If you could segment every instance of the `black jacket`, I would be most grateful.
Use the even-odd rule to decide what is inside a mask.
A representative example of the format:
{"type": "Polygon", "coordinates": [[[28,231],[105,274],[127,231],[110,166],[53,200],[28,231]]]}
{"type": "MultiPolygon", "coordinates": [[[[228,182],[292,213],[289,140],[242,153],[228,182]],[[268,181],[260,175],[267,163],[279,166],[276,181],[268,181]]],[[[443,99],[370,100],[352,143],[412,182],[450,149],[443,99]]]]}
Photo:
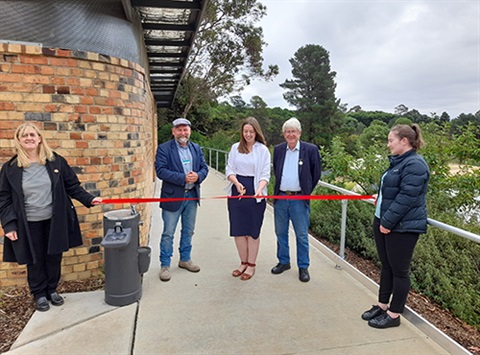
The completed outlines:
{"type": "MultiPolygon", "coordinates": [[[[76,212],[70,197],[74,198],[87,207],[92,207],[91,203],[94,197],[82,188],[76,175],[64,158],[55,153],[55,161],[47,161],[46,167],[52,183],[53,205],[49,243],[47,250],[47,254],[58,254],[66,251],[70,248],[82,245],[82,237],[76,212]]],[[[18,167],[16,156],[4,164],[0,173],[0,221],[5,233],[17,230],[18,240],[12,242],[9,238],[4,237],[4,248],[3,261],[8,262],[16,262],[20,264],[35,263],[37,259],[31,243],[26,215],[22,185],[22,179],[23,169],[18,167]]]]}
{"type": "Polygon", "coordinates": [[[382,196],[380,209],[381,225],[386,228],[396,232],[426,233],[427,227],[426,192],[430,174],[428,166],[424,159],[413,150],[411,150],[403,154],[389,157],[390,165],[387,170],[380,188],[382,196]]]}

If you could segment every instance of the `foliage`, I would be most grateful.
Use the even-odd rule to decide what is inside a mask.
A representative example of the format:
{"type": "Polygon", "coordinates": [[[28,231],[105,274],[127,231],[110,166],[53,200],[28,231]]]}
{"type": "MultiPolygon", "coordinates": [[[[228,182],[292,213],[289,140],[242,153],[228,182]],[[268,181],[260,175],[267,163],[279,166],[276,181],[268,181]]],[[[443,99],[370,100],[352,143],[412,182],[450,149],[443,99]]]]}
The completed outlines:
{"type": "MultiPolygon", "coordinates": [[[[454,313],[458,317],[480,329],[480,279],[479,275],[480,269],[480,245],[474,242],[454,235],[449,235],[440,229],[429,228],[428,234],[421,236],[416,248],[411,268],[412,286],[454,313]]],[[[443,221],[456,223],[445,215],[443,221]]],[[[480,228],[476,227],[476,232],[480,234],[480,228]]],[[[468,227],[475,230],[474,225],[468,227]]]]}
{"type": "Polygon", "coordinates": [[[382,174],[388,166],[388,161],[384,158],[386,150],[374,145],[366,147],[360,147],[358,156],[362,158],[356,158],[347,152],[344,145],[337,136],[333,140],[331,149],[322,149],[321,152],[324,163],[324,169],[330,172],[325,178],[328,182],[337,183],[343,183],[347,181],[353,182],[363,193],[372,194],[377,192],[378,183],[382,174]]]}
{"type": "Polygon", "coordinates": [[[329,145],[333,136],[337,131],[341,124],[343,117],[343,113],[339,110],[340,100],[335,99],[335,92],[336,84],[334,80],[336,73],[331,71],[330,64],[329,53],[322,46],[314,45],[308,45],[299,48],[290,60],[292,67],[292,73],[293,79],[288,79],[280,86],[287,90],[284,96],[285,100],[297,108],[298,112],[298,117],[302,123],[302,135],[303,139],[310,141],[319,145],[329,145]]]}
{"type": "Polygon", "coordinates": [[[256,25],[266,13],[266,7],[256,0],[238,0],[234,1],[222,0],[211,0],[208,4],[201,24],[198,30],[184,79],[182,81],[178,101],[183,107],[182,117],[185,117],[193,107],[239,90],[250,83],[251,79],[258,78],[268,80],[278,74],[278,66],[271,64],[266,72],[263,68],[263,49],[266,45],[263,39],[263,29],[256,25]]]}
{"type": "MultiPolygon", "coordinates": [[[[480,329],[480,245],[436,228],[430,227],[427,234],[421,236],[416,248],[411,268],[412,286],[417,292],[425,294],[453,312],[456,316],[480,329]]],[[[468,157],[469,164],[480,165],[477,153],[479,144],[475,136],[475,129],[468,125],[458,130],[456,135],[450,135],[450,124],[432,122],[422,127],[426,145],[421,152],[429,165],[431,174],[427,199],[429,214],[431,218],[480,234],[479,217],[479,207],[478,197],[480,193],[480,171],[471,166],[461,166],[459,173],[450,173],[449,163],[453,160],[468,157]],[[469,219],[462,218],[466,211],[470,212],[469,219]]],[[[331,148],[322,152],[325,164],[330,173],[326,178],[338,185],[347,182],[353,182],[368,193],[374,192],[383,171],[386,167],[386,153],[380,145],[372,144],[368,147],[360,147],[356,155],[348,153],[339,137],[335,137],[331,148]]],[[[379,261],[372,243],[371,221],[374,215],[371,206],[357,208],[354,203],[348,203],[347,245],[360,254],[377,262],[379,261]]],[[[319,235],[338,243],[340,214],[340,207],[331,202],[322,202],[312,204],[312,230],[319,235]]]]}
{"type": "MultiPolygon", "coordinates": [[[[346,246],[352,250],[355,250],[360,256],[377,261],[375,244],[372,235],[373,207],[362,201],[348,201],[348,207],[346,235],[346,246]]],[[[323,237],[333,243],[339,244],[340,238],[341,205],[342,201],[315,200],[311,202],[311,229],[315,234],[323,237]]],[[[314,194],[330,194],[333,192],[325,188],[317,188],[314,194]]]]}
{"type": "Polygon", "coordinates": [[[377,120],[388,124],[392,121],[394,121],[400,117],[399,115],[395,114],[388,113],[380,111],[359,111],[353,112],[349,111],[346,117],[350,117],[361,123],[366,127],[370,126],[372,122],[377,120]]]}
{"type": "Polygon", "coordinates": [[[369,127],[365,128],[359,137],[359,144],[363,147],[373,146],[376,147],[384,147],[389,131],[387,124],[382,121],[374,120],[369,127]]]}

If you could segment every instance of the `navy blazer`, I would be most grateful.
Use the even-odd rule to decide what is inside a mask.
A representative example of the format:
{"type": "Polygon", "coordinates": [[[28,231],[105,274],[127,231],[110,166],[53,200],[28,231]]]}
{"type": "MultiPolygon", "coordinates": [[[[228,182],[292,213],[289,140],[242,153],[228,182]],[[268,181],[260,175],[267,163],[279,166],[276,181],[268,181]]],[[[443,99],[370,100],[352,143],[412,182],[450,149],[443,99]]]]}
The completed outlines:
{"type": "MultiPolygon", "coordinates": [[[[302,141],[300,141],[300,148],[299,157],[298,172],[302,195],[310,195],[317,184],[321,176],[322,161],[319,152],[318,148],[316,145],[302,141]]],[[[274,194],[277,195],[279,194],[282,175],[286,153],[287,143],[285,142],[274,147],[273,162],[273,168],[276,181],[275,180],[274,194]]],[[[309,200],[304,200],[307,205],[309,204],[309,200]]]]}
{"type": "MultiPolygon", "coordinates": [[[[184,197],[185,183],[186,174],[184,172],[182,163],[179,155],[176,141],[173,139],[169,141],[161,144],[157,147],[155,166],[157,177],[162,180],[161,198],[180,198],[184,197]]],[[[198,179],[194,186],[198,198],[200,198],[200,185],[207,176],[208,172],[208,167],[205,161],[202,150],[198,144],[189,141],[188,144],[192,157],[192,170],[198,174],[198,179]]],[[[176,211],[181,207],[182,201],[177,201],[173,202],[160,202],[160,208],[173,212],[176,211]]]]}

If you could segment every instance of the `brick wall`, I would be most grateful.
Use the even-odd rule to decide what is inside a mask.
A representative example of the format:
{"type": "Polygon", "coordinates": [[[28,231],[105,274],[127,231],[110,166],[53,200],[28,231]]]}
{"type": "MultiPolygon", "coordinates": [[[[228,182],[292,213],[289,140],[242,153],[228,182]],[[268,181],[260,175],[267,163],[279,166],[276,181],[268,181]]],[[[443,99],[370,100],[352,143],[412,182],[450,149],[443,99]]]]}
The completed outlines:
{"type": "MultiPolygon", "coordinates": [[[[14,154],[12,138],[16,127],[26,121],[34,121],[43,132],[50,146],[61,155],[65,157],[76,172],[85,189],[104,198],[152,197],[154,190],[154,161],[157,138],[157,120],[155,106],[143,68],[135,63],[94,53],[16,44],[0,44],[0,165],[14,154]]],[[[62,268],[62,280],[86,279],[102,272],[103,258],[100,242],[103,236],[103,213],[115,209],[130,208],[129,205],[100,205],[89,209],[74,200],[81,225],[84,245],[64,253],[62,268]]],[[[0,262],[0,286],[26,285],[26,268],[13,263],[0,262]]],[[[141,245],[148,245],[148,233],[150,229],[151,204],[137,205],[143,224],[140,231],[141,245]]],[[[3,256],[3,237],[0,237],[0,261],[3,256]]]]}

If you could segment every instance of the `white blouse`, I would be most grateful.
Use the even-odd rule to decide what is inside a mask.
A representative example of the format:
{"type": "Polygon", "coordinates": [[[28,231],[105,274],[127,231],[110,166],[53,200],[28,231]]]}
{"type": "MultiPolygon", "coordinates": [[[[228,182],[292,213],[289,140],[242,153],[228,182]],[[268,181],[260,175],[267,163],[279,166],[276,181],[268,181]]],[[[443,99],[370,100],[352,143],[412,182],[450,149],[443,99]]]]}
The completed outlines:
{"type": "MultiPolygon", "coordinates": [[[[270,178],[271,162],[270,152],[266,146],[259,142],[255,142],[253,146],[251,154],[243,154],[238,151],[239,141],[238,143],[233,144],[229,153],[226,171],[227,178],[231,175],[254,176],[254,184],[255,190],[257,189],[260,181],[263,180],[268,183],[270,178]]],[[[230,181],[225,190],[230,197],[231,194],[231,188],[233,184],[230,181]]],[[[261,193],[267,196],[267,189],[265,186],[261,193]]],[[[257,199],[258,203],[263,199],[257,199]]]]}

